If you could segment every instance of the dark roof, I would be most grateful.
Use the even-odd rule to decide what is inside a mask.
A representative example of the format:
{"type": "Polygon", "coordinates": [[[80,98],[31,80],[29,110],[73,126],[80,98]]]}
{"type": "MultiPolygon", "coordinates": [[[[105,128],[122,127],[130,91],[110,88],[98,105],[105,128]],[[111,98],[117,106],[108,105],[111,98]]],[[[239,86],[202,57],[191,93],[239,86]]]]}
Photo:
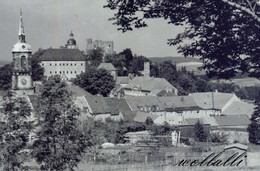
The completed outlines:
{"type": "Polygon", "coordinates": [[[71,91],[73,96],[77,97],[86,96],[94,96],[80,87],[76,85],[68,84],[67,85],[69,86],[67,86],[70,91],[71,91]]]}
{"type": "Polygon", "coordinates": [[[137,88],[143,91],[152,91],[157,94],[161,92],[162,90],[169,89],[167,90],[172,91],[172,89],[177,89],[172,85],[169,82],[163,78],[145,77],[134,77],[125,88],[128,89],[135,89],[137,88]]]}
{"type": "Polygon", "coordinates": [[[86,56],[78,49],[48,49],[38,58],[42,61],[86,61],[86,56]]]}
{"type": "Polygon", "coordinates": [[[239,101],[235,94],[228,93],[214,92],[201,92],[199,93],[194,93],[190,94],[194,99],[198,106],[204,109],[217,109],[221,110],[233,97],[234,99],[234,101],[239,101]]]}
{"type": "Polygon", "coordinates": [[[192,110],[198,110],[203,109],[199,107],[195,101],[192,96],[173,96],[171,97],[159,97],[159,99],[166,109],[167,108],[171,108],[175,111],[192,110]]]}
{"type": "Polygon", "coordinates": [[[99,69],[104,69],[108,71],[116,71],[116,69],[112,63],[100,63],[100,65],[96,68],[99,69]]]}
{"type": "Polygon", "coordinates": [[[185,119],[186,123],[183,125],[196,125],[198,121],[202,124],[204,124],[203,120],[200,118],[189,118],[185,119]]]}
{"type": "Polygon", "coordinates": [[[130,109],[128,105],[125,100],[126,99],[121,99],[105,97],[94,96],[90,96],[86,97],[85,95],[85,97],[94,115],[95,114],[108,114],[106,113],[115,114],[119,114],[119,112],[123,112],[122,113],[126,111],[130,111],[130,109]]]}
{"type": "Polygon", "coordinates": [[[250,124],[250,121],[247,115],[229,115],[225,116],[215,116],[216,121],[219,126],[246,126],[250,124]]]}
{"type": "Polygon", "coordinates": [[[133,121],[140,122],[144,123],[147,119],[149,116],[154,122],[155,119],[159,117],[159,115],[151,114],[139,111],[136,113],[136,115],[133,120],[133,121]]]}
{"type": "Polygon", "coordinates": [[[145,106],[149,107],[153,106],[157,106],[160,108],[156,111],[165,111],[165,110],[164,106],[163,106],[158,98],[159,97],[153,96],[126,96],[125,98],[132,111],[139,111],[140,109],[140,107],[145,107],[145,106]]]}

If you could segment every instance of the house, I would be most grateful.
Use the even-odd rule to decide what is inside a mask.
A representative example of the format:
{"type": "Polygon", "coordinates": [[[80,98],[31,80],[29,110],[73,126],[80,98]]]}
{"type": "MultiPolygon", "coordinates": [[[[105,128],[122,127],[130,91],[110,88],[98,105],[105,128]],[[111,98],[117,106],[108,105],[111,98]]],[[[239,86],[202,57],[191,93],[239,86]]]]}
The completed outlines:
{"type": "Polygon", "coordinates": [[[200,107],[207,110],[207,114],[214,115],[219,115],[228,107],[235,101],[241,101],[235,94],[229,93],[222,93],[215,91],[217,92],[206,92],[196,93],[192,93],[188,96],[192,96],[199,107],[200,107]]]}
{"type": "Polygon", "coordinates": [[[96,68],[99,69],[104,69],[110,73],[111,75],[111,77],[112,75],[115,81],[117,78],[117,70],[112,63],[100,63],[100,65],[96,68]]]}
{"type": "Polygon", "coordinates": [[[92,96],[87,96],[89,97],[84,96],[85,102],[83,110],[86,115],[95,119],[99,120],[99,119],[104,121],[107,118],[109,118],[120,121],[118,120],[124,119],[125,112],[130,111],[130,109],[128,105],[125,100],[125,99],[110,98],[106,97],[92,96]]]}
{"type": "Polygon", "coordinates": [[[183,113],[185,111],[197,111],[202,109],[202,108],[198,106],[196,102],[194,101],[193,97],[189,96],[171,96],[169,97],[159,97],[159,99],[164,106],[165,110],[168,112],[172,112],[183,113]]]}
{"type": "Polygon", "coordinates": [[[126,96],[125,99],[131,110],[132,111],[142,111],[148,113],[160,113],[165,111],[165,109],[159,100],[159,98],[155,96],[136,96],[138,97],[130,96],[126,96]]]}
{"type": "Polygon", "coordinates": [[[247,115],[228,115],[224,116],[216,116],[214,117],[217,123],[217,125],[218,129],[241,130],[246,130],[249,124],[250,124],[250,120],[247,115]]]}
{"type": "Polygon", "coordinates": [[[46,50],[39,56],[40,64],[44,69],[44,76],[48,78],[49,77],[55,75],[60,75],[63,80],[70,80],[77,77],[75,76],[84,72],[85,72],[87,63],[86,62],[86,57],[83,53],[83,52],[78,49],[76,45],[76,41],[73,37],[73,33],[72,36],[67,42],[67,46],[66,44],[64,48],[54,49],[50,48],[46,50]]]}
{"type": "Polygon", "coordinates": [[[151,118],[153,121],[153,122],[160,116],[153,114],[147,113],[139,111],[138,111],[133,119],[133,121],[137,122],[144,123],[146,122],[147,118],[151,118]]]}
{"type": "Polygon", "coordinates": [[[250,119],[251,117],[254,112],[254,110],[256,106],[254,104],[240,101],[235,101],[230,105],[221,113],[224,115],[247,115],[250,119]]]}
{"type": "Polygon", "coordinates": [[[144,77],[134,77],[124,88],[124,92],[125,96],[162,96],[167,94],[168,95],[174,96],[178,94],[178,90],[166,80],[164,78],[144,77]]]}

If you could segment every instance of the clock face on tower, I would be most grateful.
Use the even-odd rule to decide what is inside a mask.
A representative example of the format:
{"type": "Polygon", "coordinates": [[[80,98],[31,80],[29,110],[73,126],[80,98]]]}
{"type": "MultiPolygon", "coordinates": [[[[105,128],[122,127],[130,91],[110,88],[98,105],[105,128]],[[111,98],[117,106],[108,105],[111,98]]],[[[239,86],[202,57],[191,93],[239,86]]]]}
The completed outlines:
{"type": "Polygon", "coordinates": [[[25,85],[26,85],[27,81],[24,77],[21,81],[22,84],[25,85]]]}

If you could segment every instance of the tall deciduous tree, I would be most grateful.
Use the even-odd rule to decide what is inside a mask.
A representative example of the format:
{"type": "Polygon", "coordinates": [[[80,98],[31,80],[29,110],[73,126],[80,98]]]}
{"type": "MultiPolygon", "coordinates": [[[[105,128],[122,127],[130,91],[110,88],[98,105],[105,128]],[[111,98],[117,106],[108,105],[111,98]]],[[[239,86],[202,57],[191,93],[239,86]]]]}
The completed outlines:
{"type": "Polygon", "coordinates": [[[39,50],[35,52],[32,56],[31,62],[32,70],[32,77],[33,81],[38,81],[43,79],[44,73],[44,69],[40,64],[39,56],[41,56],[44,52],[46,50],[38,49],[39,50]]]}
{"type": "Polygon", "coordinates": [[[207,138],[208,136],[206,132],[202,123],[201,124],[199,120],[195,125],[194,128],[194,138],[196,141],[203,142],[207,141],[207,138]]]}
{"type": "Polygon", "coordinates": [[[249,139],[250,142],[255,144],[260,145],[260,94],[259,92],[258,96],[255,101],[255,105],[257,105],[257,107],[256,107],[254,112],[250,120],[251,120],[251,122],[249,126],[248,125],[249,139]]]}
{"type": "Polygon", "coordinates": [[[11,88],[12,74],[12,68],[11,64],[8,64],[4,65],[4,66],[0,68],[0,89],[2,90],[6,90],[10,88],[11,88]]]}
{"type": "Polygon", "coordinates": [[[91,65],[95,67],[98,67],[101,62],[104,62],[103,59],[104,52],[103,51],[101,48],[95,48],[97,49],[90,50],[88,53],[88,58],[91,62],[91,65]]]}
{"type": "Polygon", "coordinates": [[[79,111],[73,104],[71,95],[67,88],[66,83],[62,81],[59,76],[55,76],[46,81],[43,85],[43,90],[39,98],[40,105],[38,110],[39,124],[39,130],[37,133],[37,139],[34,143],[33,147],[34,151],[33,153],[36,160],[41,166],[42,169],[47,170],[67,170],[65,169],[73,170],[81,159],[81,156],[84,151],[85,147],[85,139],[82,132],[80,130],[78,121],[79,111]]]}
{"type": "Polygon", "coordinates": [[[1,121],[0,142],[1,146],[0,153],[1,161],[0,159],[1,166],[1,170],[11,171],[18,170],[22,170],[24,166],[23,167],[24,161],[29,157],[28,148],[29,136],[32,130],[34,124],[34,120],[31,114],[31,109],[27,101],[23,98],[15,96],[14,92],[9,92],[4,98],[4,105],[3,112],[1,115],[1,121]]]}
{"type": "Polygon", "coordinates": [[[147,27],[146,19],[163,18],[169,23],[177,26],[181,25],[185,25],[185,30],[174,38],[168,40],[169,45],[178,45],[178,50],[186,56],[198,56],[203,60],[204,64],[203,68],[207,70],[209,76],[216,76],[224,78],[229,78],[234,76],[239,72],[246,72],[255,77],[260,77],[260,46],[260,4],[258,0],[175,0],[144,0],[140,1],[136,0],[107,0],[107,7],[116,12],[112,19],[117,26],[124,32],[136,28],[147,27]]]}
{"type": "Polygon", "coordinates": [[[85,73],[82,73],[76,77],[73,81],[73,83],[79,86],[84,89],[90,93],[94,95],[99,94],[104,96],[108,96],[111,91],[114,87],[115,85],[115,81],[114,81],[112,76],[105,70],[104,69],[100,69],[88,68],[85,73]]]}

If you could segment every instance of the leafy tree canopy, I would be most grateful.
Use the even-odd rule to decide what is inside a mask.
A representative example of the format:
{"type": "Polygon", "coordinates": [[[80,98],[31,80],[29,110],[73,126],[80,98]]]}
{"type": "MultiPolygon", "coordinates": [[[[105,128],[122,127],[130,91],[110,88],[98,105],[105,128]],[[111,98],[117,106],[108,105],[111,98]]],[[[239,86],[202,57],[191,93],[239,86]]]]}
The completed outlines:
{"type": "Polygon", "coordinates": [[[6,90],[10,88],[11,88],[12,76],[12,68],[11,64],[8,64],[4,65],[4,66],[0,68],[0,89],[2,90],[6,90]]]}
{"type": "Polygon", "coordinates": [[[115,82],[113,78],[106,70],[102,69],[88,68],[85,73],[82,73],[76,77],[73,81],[74,84],[79,86],[84,89],[90,93],[94,95],[99,94],[104,96],[108,96],[111,91],[114,87],[115,86],[115,82]]]}
{"type": "Polygon", "coordinates": [[[258,107],[256,107],[254,112],[250,119],[251,121],[250,125],[248,127],[249,136],[249,140],[250,142],[255,144],[260,145],[260,93],[259,93],[255,101],[255,105],[258,107]]]}
{"type": "Polygon", "coordinates": [[[3,111],[1,114],[1,120],[0,143],[1,147],[0,152],[0,156],[1,170],[21,170],[25,167],[23,165],[29,155],[28,150],[29,145],[28,144],[30,140],[29,136],[32,131],[33,127],[33,121],[31,117],[31,108],[28,102],[25,98],[16,97],[14,92],[9,91],[4,98],[3,111]]]}
{"type": "Polygon", "coordinates": [[[147,27],[146,19],[150,19],[161,18],[166,20],[169,24],[185,26],[185,30],[174,38],[170,38],[168,43],[171,45],[177,45],[179,51],[185,56],[198,56],[203,60],[204,64],[203,68],[207,70],[209,76],[215,76],[225,78],[229,78],[235,76],[238,72],[247,73],[251,76],[260,78],[260,50],[259,46],[260,42],[260,3],[256,0],[196,0],[115,0],[107,0],[107,4],[105,7],[115,11],[115,15],[111,20],[124,32],[131,30],[135,28],[147,27]]]}
{"type": "Polygon", "coordinates": [[[88,52],[88,59],[91,60],[91,65],[95,67],[98,67],[101,62],[102,62],[104,53],[102,49],[98,47],[98,48],[91,50],[88,52]]]}
{"type": "Polygon", "coordinates": [[[85,138],[82,132],[79,127],[79,123],[78,119],[79,115],[79,110],[73,104],[71,94],[67,88],[66,84],[61,79],[58,75],[53,77],[50,77],[48,81],[44,82],[43,86],[43,90],[41,94],[38,99],[39,103],[41,104],[37,110],[38,115],[39,119],[39,127],[37,133],[37,139],[33,145],[33,155],[36,159],[37,162],[41,165],[41,169],[46,170],[73,170],[81,159],[81,156],[84,151],[85,147],[85,138]]]}

